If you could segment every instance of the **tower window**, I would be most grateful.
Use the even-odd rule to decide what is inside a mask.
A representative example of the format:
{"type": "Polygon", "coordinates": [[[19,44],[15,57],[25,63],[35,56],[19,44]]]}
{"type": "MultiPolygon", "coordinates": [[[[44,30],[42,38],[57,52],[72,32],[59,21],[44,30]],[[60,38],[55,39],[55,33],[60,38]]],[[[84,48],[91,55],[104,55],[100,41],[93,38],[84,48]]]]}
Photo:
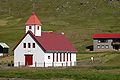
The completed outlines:
{"type": "Polygon", "coordinates": [[[50,56],[48,56],[48,59],[50,59],[50,56]]]}
{"type": "Polygon", "coordinates": [[[28,48],[32,47],[31,46],[29,42],[28,44],[28,48]]]}
{"type": "Polygon", "coordinates": [[[29,26],[29,29],[32,29],[32,26],[29,26]]]}
{"type": "Polygon", "coordinates": [[[26,48],[26,43],[23,43],[23,48],[26,48]]]}
{"type": "Polygon", "coordinates": [[[35,48],[35,43],[33,43],[33,48],[35,48]]]}
{"type": "Polygon", "coordinates": [[[37,30],[39,30],[39,26],[37,26],[37,30]]]}

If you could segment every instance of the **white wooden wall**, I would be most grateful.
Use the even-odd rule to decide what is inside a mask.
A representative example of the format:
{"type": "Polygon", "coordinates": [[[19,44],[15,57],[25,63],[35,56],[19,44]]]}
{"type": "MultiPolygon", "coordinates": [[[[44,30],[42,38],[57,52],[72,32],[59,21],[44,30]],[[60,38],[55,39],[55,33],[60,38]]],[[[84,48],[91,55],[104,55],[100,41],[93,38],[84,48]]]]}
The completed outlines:
{"type": "Polygon", "coordinates": [[[29,30],[30,31],[34,34],[36,35],[34,36],[41,36],[41,26],[38,25],[27,25],[26,28],[26,34],[29,30]],[[29,29],[29,26],[31,26],[31,29],[29,29]],[[39,30],[36,28],[39,26],[39,30]]]}
{"type": "MultiPolygon", "coordinates": [[[[35,62],[40,63],[44,63],[44,57],[45,53],[43,51],[31,37],[29,34],[28,34],[18,46],[14,51],[14,65],[15,67],[19,66],[18,62],[20,62],[20,65],[25,65],[25,56],[23,55],[28,54],[33,54],[33,65],[31,66],[35,66],[35,62]],[[32,43],[35,43],[35,48],[32,48],[28,48],[28,43],[32,43]],[[26,48],[23,48],[23,43],[26,43],[26,48]]],[[[43,64],[39,64],[36,66],[43,66],[43,64]]],[[[32,44],[31,45],[31,47],[32,47],[32,44]]]]}
{"type": "Polygon", "coordinates": [[[58,53],[58,57],[58,62],[56,62],[56,55],[57,53],[45,53],[44,52],[39,46],[32,38],[29,34],[27,35],[26,36],[23,40],[14,51],[14,66],[17,67],[19,66],[19,61],[21,66],[22,64],[24,67],[25,63],[25,54],[32,54],[33,56],[33,65],[30,67],[36,67],[34,66],[38,67],[42,67],[46,66],[44,67],[53,66],[53,62],[54,64],[54,66],[67,66],[65,65],[69,66],[74,66],[76,61],[76,53],[71,53],[71,63],[70,60],[70,53],[68,53],[68,62],[67,59],[67,53],[62,53],[61,51],[62,55],[62,61],[60,61],[60,53],[58,53]],[[28,43],[31,43],[31,47],[32,47],[32,43],[35,43],[35,48],[28,48],[28,43]],[[23,43],[26,43],[26,48],[23,48],[23,43]],[[65,61],[63,61],[63,54],[65,54],[65,61]],[[53,60],[53,54],[54,54],[54,63],[53,60]],[[48,56],[50,56],[50,59],[48,59],[48,56]],[[45,66],[44,64],[45,61],[45,66]],[[35,64],[36,62],[36,66],[35,64]],[[71,64],[72,62],[72,65],[71,64]]]}
{"type": "Polygon", "coordinates": [[[70,59],[70,53],[68,53],[68,62],[67,59],[67,53],[62,53],[62,58],[61,56],[62,61],[60,61],[60,53],[50,53],[45,53],[45,62],[46,64],[45,65],[46,67],[51,66],[53,66],[53,63],[55,67],[56,66],[67,66],[65,65],[70,66],[75,66],[76,58],[76,53],[71,53],[71,62],[70,59]],[[65,54],[65,61],[63,61],[63,54],[65,54]],[[57,54],[58,54],[58,62],[57,62],[56,58],[57,60],[57,54]],[[54,63],[53,61],[53,54],[54,54],[54,63]],[[48,56],[50,56],[50,59],[48,59],[48,56]]]}

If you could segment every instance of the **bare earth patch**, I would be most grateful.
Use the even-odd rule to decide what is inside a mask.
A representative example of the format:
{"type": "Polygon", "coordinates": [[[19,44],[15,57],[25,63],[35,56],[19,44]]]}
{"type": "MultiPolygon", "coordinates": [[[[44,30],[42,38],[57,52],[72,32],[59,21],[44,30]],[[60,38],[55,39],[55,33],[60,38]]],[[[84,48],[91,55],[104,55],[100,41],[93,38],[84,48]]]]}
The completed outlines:
{"type": "Polygon", "coordinates": [[[0,26],[4,26],[8,24],[6,23],[9,21],[5,20],[0,20],[0,26]]]}
{"type": "Polygon", "coordinates": [[[6,20],[0,20],[0,26],[6,26],[8,21],[6,20]]]}

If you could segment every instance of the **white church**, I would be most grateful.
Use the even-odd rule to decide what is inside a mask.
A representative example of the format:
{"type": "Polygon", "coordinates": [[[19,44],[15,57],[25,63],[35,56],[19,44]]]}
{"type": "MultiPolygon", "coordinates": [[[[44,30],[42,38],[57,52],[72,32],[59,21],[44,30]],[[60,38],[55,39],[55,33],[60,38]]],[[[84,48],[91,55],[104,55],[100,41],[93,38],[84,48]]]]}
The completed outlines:
{"type": "Polygon", "coordinates": [[[25,34],[19,42],[18,42],[13,50],[14,52],[14,66],[17,67],[21,66],[36,67],[48,67],[55,66],[53,67],[60,66],[75,66],[76,60],[76,53],[77,51],[65,36],[66,35],[50,31],[41,31],[42,25],[36,14],[33,12],[29,19],[27,20],[25,28],[26,29],[26,33],[25,34]]]}

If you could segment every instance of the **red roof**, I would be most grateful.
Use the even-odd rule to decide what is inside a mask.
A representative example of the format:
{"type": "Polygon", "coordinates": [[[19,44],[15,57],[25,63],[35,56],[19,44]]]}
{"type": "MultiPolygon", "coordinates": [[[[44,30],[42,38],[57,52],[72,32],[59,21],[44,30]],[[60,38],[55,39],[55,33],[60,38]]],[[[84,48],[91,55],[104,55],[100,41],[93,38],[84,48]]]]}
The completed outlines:
{"type": "MultiPolygon", "coordinates": [[[[32,37],[38,44],[43,50],[43,51],[48,52],[60,51],[63,52],[77,52],[77,51],[69,41],[64,35],[53,32],[42,32],[42,36],[35,36],[31,33],[33,32],[28,31],[28,33],[26,33],[26,35],[24,37],[28,34],[30,34],[32,37]]],[[[25,38],[22,38],[21,40],[16,46],[13,50],[17,47],[22,40],[23,39],[25,38]]]]}
{"type": "Polygon", "coordinates": [[[34,24],[38,25],[42,25],[40,21],[34,11],[31,16],[29,18],[26,23],[27,25],[31,24],[36,25],[34,24]]]}
{"type": "Polygon", "coordinates": [[[120,34],[95,34],[91,37],[94,38],[120,38],[120,34]]]}

